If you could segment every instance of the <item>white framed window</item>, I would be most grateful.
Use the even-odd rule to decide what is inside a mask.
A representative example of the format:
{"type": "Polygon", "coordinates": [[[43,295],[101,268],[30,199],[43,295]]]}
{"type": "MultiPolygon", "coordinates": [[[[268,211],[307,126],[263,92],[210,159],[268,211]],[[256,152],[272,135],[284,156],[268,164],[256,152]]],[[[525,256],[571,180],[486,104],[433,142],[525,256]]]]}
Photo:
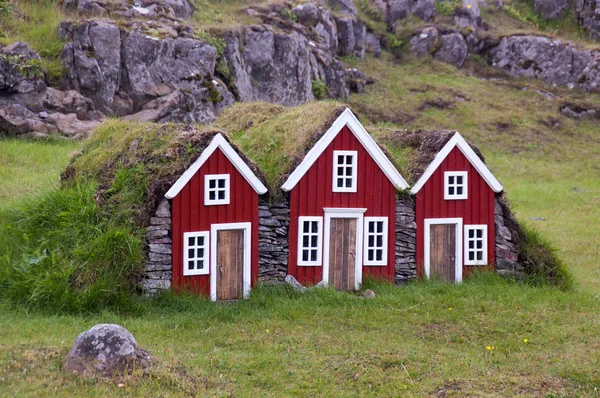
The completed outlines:
{"type": "Polygon", "coordinates": [[[299,217],[298,230],[298,253],[297,264],[300,266],[318,266],[322,265],[322,251],[323,229],[323,217],[299,217]]]}
{"type": "Polygon", "coordinates": [[[205,175],[205,181],[204,190],[205,194],[204,203],[206,205],[221,205],[230,203],[230,174],[214,174],[212,175],[205,175]]]}
{"type": "Polygon", "coordinates": [[[453,200],[468,199],[468,172],[464,171],[458,171],[454,172],[444,172],[444,200],[453,200]]]}
{"type": "Polygon", "coordinates": [[[332,188],[333,192],[357,192],[357,151],[343,151],[337,150],[333,152],[333,186],[332,188]]]}
{"type": "Polygon", "coordinates": [[[487,265],[487,225],[464,225],[464,240],[465,244],[464,253],[464,265],[487,265]]]}
{"type": "Polygon", "coordinates": [[[183,276],[204,275],[209,274],[209,256],[208,258],[209,233],[207,230],[202,232],[190,232],[184,233],[183,276]]]}
{"type": "Polygon", "coordinates": [[[387,265],[388,237],[388,217],[365,217],[364,228],[364,266],[383,266],[387,265]]]}

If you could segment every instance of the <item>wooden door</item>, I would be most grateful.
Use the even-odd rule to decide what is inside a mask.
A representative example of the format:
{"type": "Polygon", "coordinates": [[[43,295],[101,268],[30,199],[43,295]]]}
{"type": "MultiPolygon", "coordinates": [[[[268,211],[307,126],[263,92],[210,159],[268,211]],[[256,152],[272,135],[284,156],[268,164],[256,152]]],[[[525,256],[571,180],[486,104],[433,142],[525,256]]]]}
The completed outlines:
{"type": "Polygon", "coordinates": [[[329,285],[341,290],[350,290],[356,288],[355,267],[356,269],[356,240],[357,220],[353,218],[331,218],[330,223],[329,263],[329,268],[328,281],[329,285]]]}
{"type": "Polygon", "coordinates": [[[217,232],[217,249],[216,290],[217,300],[230,300],[243,298],[243,272],[244,250],[244,230],[221,230],[217,232]]]}
{"type": "Polygon", "coordinates": [[[447,281],[455,282],[456,257],[456,224],[435,224],[430,226],[430,276],[436,275],[447,281]]]}

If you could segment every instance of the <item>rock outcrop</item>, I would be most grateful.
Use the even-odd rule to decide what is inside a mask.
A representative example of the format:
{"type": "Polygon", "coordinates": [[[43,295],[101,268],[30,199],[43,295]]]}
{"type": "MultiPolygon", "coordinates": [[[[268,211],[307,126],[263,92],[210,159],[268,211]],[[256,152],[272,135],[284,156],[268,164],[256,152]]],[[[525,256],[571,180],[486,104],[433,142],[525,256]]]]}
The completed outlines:
{"type": "Polygon", "coordinates": [[[436,27],[426,27],[414,36],[412,38],[409,43],[410,51],[417,56],[431,56],[438,60],[455,66],[461,68],[468,56],[468,48],[465,40],[461,33],[454,32],[454,33],[441,34],[436,27]]]}
{"type": "Polygon", "coordinates": [[[73,11],[82,16],[112,16],[122,18],[164,18],[183,19],[191,17],[196,8],[187,0],[82,0],[62,0],[63,7],[68,11],[73,11]]]}
{"type": "Polygon", "coordinates": [[[543,17],[547,19],[551,19],[562,18],[565,14],[569,7],[569,1],[565,0],[535,0],[534,5],[534,12],[539,14],[543,17]]]}
{"type": "Polygon", "coordinates": [[[76,339],[69,353],[63,369],[67,373],[76,373],[80,375],[91,376],[97,375],[108,376],[125,373],[137,368],[142,368],[148,365],[151,358],[150,354],[139,347],[133,335],[120,325],[110,324],[99,324],[80,334],[76,339]]]}
{"type": "Polygon", "coordinates": [[[489,61],[493,66],[503,69],[513,76],[521,76],[541,79],[551,84],[559,86],[566,86],[570,88],[578,87],[591,92],[600,92],[600,51],[584,49],[564,41],[540,36],[513,36],[503,38],[498,46],[490,50],[489,61]]]}

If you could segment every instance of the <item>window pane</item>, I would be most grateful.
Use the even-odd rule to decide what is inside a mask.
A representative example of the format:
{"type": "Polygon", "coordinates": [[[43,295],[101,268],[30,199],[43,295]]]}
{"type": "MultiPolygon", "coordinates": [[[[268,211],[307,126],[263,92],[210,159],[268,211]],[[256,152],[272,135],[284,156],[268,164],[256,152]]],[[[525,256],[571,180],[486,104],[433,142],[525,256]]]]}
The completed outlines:
{"type": "Polygon", "coordinates": [[[316,248],[318,245],[318,236],[316,235],[312,235],[311,238],[311,247],[316,248]]]}
{"type": "Polygon", "coordinates": [[[312,221],[311,224],[311,232],[314,233],[318,233],[318,222],[316,221],[312,221]]]}
{"type": "Polygon", "coordinates": [[[194,257],[194,249],[188,249],[188,257],[189,259],[193,259],[194,257]]]}
{"type": "Polygon", "coordinates": [[[338,178],[337,181],[337,187],[341,188],[344,187],[344,179],[342,178],[338,178]]]}
{"type": "Polygon", "coordinates": [[[347,176],[351,177],[352,175],[352,167],[346,167],[346,176],[347,176]]]}
{"type": "Polygon", "coordinates": [[[218,190],[218,196],[219,200],[224,200],[225,198],[225,192],[224,190],[220,190],[219,192],[218,190]]]}
{"type": "Polygon", "coordinates": [[[352,178],[347,178],[346,181],[346,188],[350,188],[352,185],[352,178]]]}
{"type": "Polygon", "coordinates": [[[477,236],[478,238],[482,238],[483,234],[483,230],[481,229],[479,229],[475,232],[477,232],[477,236]]]}
{"type": "Polygon", "coordinates": [[[304,235],[303,238],[302,243],[302,247],[309,247],[309,237],[308,235],[304,235]]]}
{"type": "Polygon", "coordinates": [[[337,160],[337,164],[339,165],[343,165],[344,163],[344,155],[338,155],[337,160]]]}
{"type": "Polygon", "coordinates": [[[204,238],[205,237],[201,236],[199,237],[198,238],[198,246],[203,246],[204,244],[204,238]]]}
{"type": "Polygon", "coordinates": [[[463,176],[456,176],[456,181],[457,185],[462,185],[463,183],[463,176]]]}
{"type": "Polygon", "coordinates": [[[351,165],[353,160],[353,155],[347,155],[346,158],[346,163],[347,165],[351,165]]]}
{"type": "Polygon", "coordinates": [[[189,237],[188,240],[188,245],[190,246],[194,246],[195,244],[195,237],[189,237]]]}
{"type": "Polygon", "coordinates": [[[473,261],[474,259],[474,252],[470,251],[469,252],[469,261],[473,261]]]}
{"type": "Polygon", "coordinates": [[[482,261],[483,259],[483,253],[480,251],[478,251],[477,254],[477,259],[478,261],[482,261]]]}
{"type": "Polygon", "coordinates": [[[477,249],[482,249],[483,247],[483,242],[480,240],[478,240],[476,245],[477,249]]]}
{"type": "Polygon", "coordinates": [[[474,230],[470,229],[469,228],[468,233],[469,238],[474,238],[474,230]]]}
{"type": "Polygon", "coordinates": [[[224,179],[219,179],[218,182],[218,187],[223,189],[225,188],[226,180],[224,179]]]}
{"type": "Polygon", "coordinates": [[[377,250],[376,253],[376,261],[382,261],[383,259],[383,250],[377,250]]]}
{"type": "Polygon", "coordinates": [[[215,192],[216,191],[209,191],[209,200],[214,201],[216,197],[215,192]]]}
{"type": "Polygon", "coordinates": [[[367,253],[368,253],[368,261],[373,261],[374,259],[374,251],[373,249],[369,249],[367,253]]]}
{"type": "Polygon", "coordinates": [[[455,184],[454,183],[454,176],[449,176],[448,179],[448,183],[451,185],[455,184]]]}
{"type": "Polygon", "coordinates": [[[302,260],[304,261],[308,261],[309,255],[309,251],[305,249],[306,250],[302,250],[302,260]]]}
{"type": "Polygon", "coordinates": [[[373,222],[369,222],[368,225],[368,232],[371,233],[375,232],[375,223],[373,222]]]}
{"type": "Polygon", "coordinates": [[[304,220],[303,225],[302,231],[305,233],[311,232],[309,230],[310,226],[310,222],[306,221],[305,222],[304,220]]]}
{"type": "Polygon", "coordinates": [[[474,241],[470,240],[468,242],[468,248],[470,249],[474,249],[474,241]]]}
{"type": "Polygon", "coordinates": [[[374,235],[369,235],[368,238],[368,246],[370,247],[374,247],[374,235]]]}
{"type": "Polygon", "coordinates": [[[197,262],[197,269],[199,270],[203,270],[204,268],[204,260],[200,260],[198,261],[197,262]]]}
{"type": "Polygon", "coordinates": [[[453,186],[449,186],[448,189],[448,194],[450,195],[454,195],[454,188],[453,186]]]}
{"type": "Polygon", "coordinates": [[[205,249],[201,248],[197,250],[197,257],[200,258],[204,258],[204,250],[205,249]]]}
{"type": "Polygon", "coordinates": [[[194,270],[194,263],[196,262],[192,261],[188,261],[188,270],[194,270]]]}
{"type": "Polygon", "coordinates": [[[377,235],[377,247],[383,247],[383,236],[381,235],[377,235]]]}
{"type": "Polygon", "coordinates": [[[384,222],[382,221],[378,222],[377,223],[377,232],[382,233],[383,233],[383,230],[384,222]]]}
{"type": "Polygon", "coordinates": [[[315,262],[316,260],[317,262],[317,250],[311,250],[311,261],[315,262]]]}
{"type": "Polygon", "coordinates": [[[337,174],[338,176],[342,176],[344,173],[344,167],[337,167],[337,174]]]}
{"type": "Polygon", "coordinates": [[[216,188],[216,180],[212,179],[210,180],[209,181],[209,188],[213,189],[216,188]]]}
{"type": "Polygon", "coordinates": [[[458,186],[456,189],[457,196],[458,195],[462,195],[463,193],[463,188],[462,186],[458,186]]]}

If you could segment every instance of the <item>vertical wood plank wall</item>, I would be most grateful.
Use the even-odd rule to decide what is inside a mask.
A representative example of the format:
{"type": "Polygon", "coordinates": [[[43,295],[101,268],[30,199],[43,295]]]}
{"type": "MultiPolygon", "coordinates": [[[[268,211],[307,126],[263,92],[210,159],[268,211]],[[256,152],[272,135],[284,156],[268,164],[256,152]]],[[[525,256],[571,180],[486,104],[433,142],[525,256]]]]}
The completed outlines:
{"type": "MultiPolygon", "coordinates": [[[[367,208],[364,217],[375,216],[388,217],[388,266],[363,266],[363,275],[370,275],[387,279],[393,282],[395,273],[395,207],[396,189],[379,167],[348,128],[344,127],[328,147],[321,155],[290,193],[290,227],[289,232],[290,252],[288,266],[288,273],[296,278],[300,283],[308,285],[316,284],[322,280],[322,266],[297,266],[298,232],[298,216],[324,216],[323,208],[327,207],[346,208],[367,208]],[[358,155],[357,164],[357,193],[332,192],[333,160],[333,150],[356,150],[358,155]]],[[[323,231],[324,240],[328,238],[327,231],[323,231]]]]}
{"type": "MultiPolygon", "coordinates": [[[[455,147],[417,194],[416,199],[417,245],[417,272],[419,277],[423,277],[424,251],[424,219],[429,218],[463,218],[463,226],[469,224],[486,224],[488,228],[487,244],[488,264],[493,268],[495,254],[494,192],[458,148],[455,147]],[[444,200],[444,171],[468,171],[468,200],[444,200]]],[[[463,278],[476,266],[463,266],[463,278]]],[[[463,235],[463,246],[466,238],[463,235]]],[[[464,246],[460,250],[464,251],[464,246]]]]}
{"type": "MultiPolygon", "coordinates": [[[[251,282],[253,287],[258,277],[258,195],[219,148],[217,149],[176,197],[172,201],[172,212],[173,270],[172,274],[174,291],[189,289],[195,293],[210,294],[210,275],[188,276],[183,276],[183,236],[184,232],[201,231],[210,231],[211,224],[218,223],[228,223],[251,222],[251,282]],[[230,174],[230,205],[204,206],[204,178],[205,174],[230,174]]],[[[210,267],[210,256],[206,265],[210,267]]],[[[211,241],[217,237],[210,236],[211,241]]]]}

